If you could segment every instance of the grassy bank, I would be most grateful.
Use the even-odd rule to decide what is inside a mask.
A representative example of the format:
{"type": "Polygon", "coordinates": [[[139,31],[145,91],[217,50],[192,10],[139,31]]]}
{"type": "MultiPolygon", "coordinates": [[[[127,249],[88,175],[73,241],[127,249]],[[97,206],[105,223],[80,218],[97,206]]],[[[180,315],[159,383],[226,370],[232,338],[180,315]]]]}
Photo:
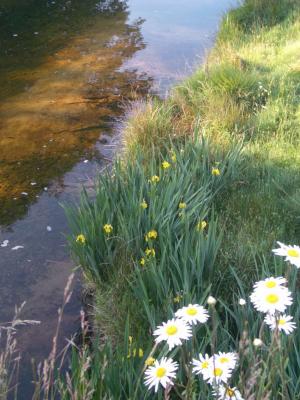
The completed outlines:
{"type": "MultiPolygon", "coordinates": [[[[67,210],[73,234],[70,238],[71,250],[82,267],[88,288],[92,291],[94,302],[93,324],[97,346],[102,348],[92,360],[91,375],[85,376],[86,384],[94,391],[90,398],[103,398],[130,399],[153,398],[142,383],[141,370],[154,342],[151,336],[156,326],[173,317],[176,309],[191,303],[203,304],[210,292],[219,298],[217,309],[211,305],[212,321],[194,333],[193,344],[185,347],[182,354],[176,349],[171,354],[180,364],[176,388],[158,392],[158,398],[181,398],[190,399],[213,398],[212,390],[206,383],[191,376],[191,369],[185,360],[196,352],[239,351],[240,367],[234,379],[245,399],[299,399],[300,357],[297,348],[299,332],[288,338],[278,339],[278,329],[273,335],[263,330],[262,319],[248,302],[245,308],[238,307],[237,299],[241,296],[247,299],[254,281],[262,277],[287,273],[286,264],[274,258],[271,251],[277,241],[299,244],[300,224],[300,87],[300,10],[296,1],[249,0],[224,17],[216,43],[204,65],[189,78],[175,87],[167,101],[154,99],[135,108],[126,125],[124,158],[114,164],[113,171],[99,178],[95,200],[91,200],[84,193],[80,207],[67,210]],[[251,344],[254,337],[260,337],[267,346],[260,352],[251,344]]],[[[299,311],[295,271],[289,272],[289,285],[295,294],[292,314],[297,318],[299,311]]],[[[155,359],[169,354],[165,347],[158,351],[155,346],[155,359]]]]}
{"type": "MultiPolygon", "coordinates": [[[[277,241],[299,245],[300,223],[300,8],[296,0],[247,0],[238,8],[228,13],[223,19],[215,46],[204,65],[189,78],[175,87],[167,101],[154,99],[135,108],[126,125],[124,154],[97,183],[95,196],[92,200],[84,192],[80,205],[66,209],[72,231],[69,241],[72,252],[82,269],[87,289],[93,298],[92,311],[93,337],[73,354],[70,371],[66,378],[59,376],[54,390],[64,399],[231,399],[300,399],[299,306],[300,302],[297,270],[291,257],[288,263],[272,253],[277,241]],[[289,304],[287,287],[280,284],[279,291],[272,293],[271,301],[282,295],[286,296],[283,312],[288,305],[298,329],[287,336],[280,324],[284,319],[277,308],[273,331],[264,320],[264,312],[254,308],[249,299],[254,282],[265,277],[286,276],[287,285],[293,296],[293,303],[289,304]],[[192,339],[170,350],[166,344],[155,342],[153,335],[157,326],[174,317],[175,312],[190,304],[202,304],[208,309],[209,319],[204,323],[190,328],[192,339]],[[238,353],[238,366],[229,370],[231,378],[218,384],[215,380],[208,384],[193,372],[191,361],[199,358],[199,353],[213,355],[220,351],[238,353]],[[160,387],[156,395],[144,385],[145,362],[151,364],[150,356],[161,362],[162,357],[170,357],[178,363],[174,386],[160,387]],[[230,384],[240,390],[229,389],[230,384]]],[[[291,250],[295,260],[297,252],[296,248],[291,250]]]]}

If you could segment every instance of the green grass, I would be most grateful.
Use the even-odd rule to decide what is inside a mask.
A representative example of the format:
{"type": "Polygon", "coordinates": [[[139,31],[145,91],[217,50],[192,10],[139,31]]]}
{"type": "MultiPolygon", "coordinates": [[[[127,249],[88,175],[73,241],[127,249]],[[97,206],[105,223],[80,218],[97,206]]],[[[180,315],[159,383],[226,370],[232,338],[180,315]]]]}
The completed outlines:
{"type": "MultiPolygon", "coordinates": [[[[192,133],[193,126],[200,124],[203,133],[212,143],[230,149],[232,141],[243,140],[243,171],[241,180],[223,196],[217,207],[218,218],[221,225],[227,232],[221,246],[220,264],[227,270],[229,265],[233,265],[246,277],[251,275],[255,264],[253,254],[258,256],[269,254],[276,240],[298,243],[299,237],[299,210],[289,206],[289,198],[299,195],[300,177],[300,64],[299,56],[300,36],[299,4],[295,1],[252,1],[245,1],[243,6],[229,13],[224,19],[214,48],[207,60],[206,64],[185,81],[175,87],[169,99],[157,105],[151,104],[152,115],[156,115],[156,121],[149,120],[146,113],[137,112],[137,118],[129,120],[127,130],[130,134],[127,138],[127,148],[129,152],[137,145],[152,142],[156,144],[165,141],[166,131],[162,137],[159,129],[155,130],[155,123],[159,128],[163,120],[173,127],[168,130],[168,134],[181,140],[192,133]]],[[[151,147],[148,143],[144,151],[151,147]]]]}
{"type": "MultiPolygon", "coordinates": [[[[95,311],[94,325],[95,335],[114,345],[103,348],[91,361],[97,363],[97,357],[106,357],[102,361],[107,367],[104,372],[94,365],[86,382],[102,392],[103,398],[148,398],[138,376],[142,361],[130,356],[128,369],[120,365],[128,350],[128,336],[134,332],[136,344],[149,352],[152,340],[149,334],[155,326],[173,315],[175,298],[179,298],[181,306],[190,302],[203,302],[210,291],[221,300],[220,308],[218,345],[223,349],[237,349],[244,328],[242,315],[235,304],[238,294],[246,296],[253,283],[258,277],[284,272],[284,265],[274,261],[271,251],[277,241],[299,245],[300,223],[300,9],[297,0],[246,0],[239,8],[230,12],[224,17],[215,46],[204,65],[189,78],[174,88],[170,97],[163,101],[156,99],[139,105],[129,118],[125,131],[125,150],[123,159],[116,162],[112,170],[99,178],[95,198],[91,199],[84,192],[80,206],[67,209],[72,231],[69,241],[74,256],[81,265],[87,286],[93,291],[95,311]],[[158,232],[158,238],[145,242],[145,236],[152,228],[158,232]],[[197,222],[208,221],[208,228],[198,233],[197,222]],[[113,232],[106,236],[102,227],[112,223],[113,232]],[[155,257],[146,257],[145,248],[155,249],[155,257]],[[83,234],[87,240],[84,244],[75,241],[78,234],[83,234]],[[149,183],[152,175],[158,175],[161,180],[157,184],[149,183]],[[164,171],[161,163],[166,159],[172,166],[164,171]],[[211,175],[214,167],[220,168],[220,176],[211,175]],[[178,208],[180,201],[188,205],[183,211],[178,208]],[[140,205],[144,199],[148,206],[145,210],[140,205]],[[145,265],[139,263],[144,257],[145,265]]],[[[236,384],[245,385],[245,375],[253,384],[253,388],[241,390],[257,399],[298,399],[300,360],[297,348],[298,333],[287,341],[283,340],[283,351],[276,363],[287,365],[278,376],[266,353],[261,352],[261,362],[254,353],[241,369],[236,379],[236,384]],[[260,378],[253,373],[256,369],[262,372],[260,378]]],[[[210,398],[211,394],[205,385],[193,381],[187,393],[181,392],[182,398],[210,398]]],[[[197,337],[198,351],[210,351],[211,334],[205,327],[197,337]]],[[[249,338],[257,335],[261,320],[248,306],[249,338]]],[[[299,300],[296,296],[293,312],[296,320],[299,313],[299,300]]],[[[181,369],[180,376],[184,387],[188,380],[181,369]]],[[[83,362],[84,356],[75,362],[83,362]]]]}

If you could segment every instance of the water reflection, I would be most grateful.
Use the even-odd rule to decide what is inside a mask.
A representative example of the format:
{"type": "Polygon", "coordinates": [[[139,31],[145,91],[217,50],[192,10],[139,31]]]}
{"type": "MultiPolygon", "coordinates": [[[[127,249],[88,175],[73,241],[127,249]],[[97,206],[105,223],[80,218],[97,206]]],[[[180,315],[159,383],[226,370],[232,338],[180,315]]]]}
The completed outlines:
{"type": "Polygon", "coordinates": [[[1,14],[4,21],[1,25],[2,42],[3,48],[7,49],[1,59],[1,83],[3,89],[0,107],[0,224],[7,224],[24,215],[29,204],[36,200],[38,194],[52,178],[62,175],[74,165],[85,153],[86,157],[102,131],[107,129],[108,122],[119,113],[122,100],[147,92],[152,80],[132,70],[118,71],[122,64],[137,51],[144,47],[140,31],[141,20],[127,26],[127,12],[124,3],[119,1],[91,2],[71,1],[49,2],[41,7],[41,2],[31,1],[26,7],[23,3],[15,19],[15,7],[8,12],[1,14]],[[34,22],[39,9],[42,13],[40,23],[47,17],[47,25],[32,26],[28,37],[29,22],[34,22]],[[35,12],[27,18],[25,10],[35,12]]]}
{"type": "MultiPolygon", "coordinates": [[[[27,300],[24,317],[42,321],[39,327],[25,328],[20,331],[20,346],[26,359],[21,376],[22,388],[19,399],[30,399],[30,357],[40,360],[48,354],[65,283],[73,265],[70,260],[64,236],[68,228],[60,203],[68,203],[78,197],[82,184],[91,189],[95,175],[106,165],[114,150],[113,121],[122,114],[123,103],[156,89],[161,95],[175,79],[189,72],[189,68],[212,42],[212,34],[216,29],[221,13],[233,0],[124,0],[0,0],[0,228],[0,245],[5,240],[10,241],[6,247],[0,247],[0,283],[1,321],[10,319],[15,305],[27,300]],[[11,250],[16,246],[23,246],[17,250],[11,250]]],[[[61,334],[62,340],[77,329],[80,304],[78,285],[67,311],[61,334]]]]}

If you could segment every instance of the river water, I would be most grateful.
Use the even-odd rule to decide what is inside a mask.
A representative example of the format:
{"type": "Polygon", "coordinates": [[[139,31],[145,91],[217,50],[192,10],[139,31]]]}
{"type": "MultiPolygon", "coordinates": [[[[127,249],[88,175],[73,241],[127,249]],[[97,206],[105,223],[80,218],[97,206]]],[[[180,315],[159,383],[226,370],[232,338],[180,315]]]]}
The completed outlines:
{"type": "MultiPolygon", "coordinates": [[[[110,161],[115,147],[114,135],[126,103],[154,93],[164,97],[173,83],[188,75],[200,63],[211,46],[222,14],[232,5],[233,0],[52,0],[2,0],[0,4],[0,237],[0,282],[1,322],[11,320],[15,305],[26,301],[23,317],[41,321],[41,325],[21,329],[19,340],[26,367],[31,356],[38,360],[48,355],[57,317],[57,309],[61,304],[64,287],[74,264],[70,259],[64,236],[67,232],[67,225],[61,205],[77,199],[82,185],[92,188],[94,176],[110,161]]],[[[62,338],[77,330],[80,305],[80,283],[76,282],[73,299],[67,308],[61,333],[62,338]]],[[[28,399],[28,376],[21,371],[21,384],[20,399],[28,399]]]]}

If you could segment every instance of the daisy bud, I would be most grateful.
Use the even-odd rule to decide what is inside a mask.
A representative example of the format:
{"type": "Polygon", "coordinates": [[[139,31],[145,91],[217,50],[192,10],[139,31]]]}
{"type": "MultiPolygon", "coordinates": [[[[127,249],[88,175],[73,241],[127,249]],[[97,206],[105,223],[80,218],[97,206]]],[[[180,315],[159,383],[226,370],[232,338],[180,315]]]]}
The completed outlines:
{"type": "Polygon", "coordinates": [[[246,305],[246,301],[242,298],[240,299],[239,300],[239,305],[243,306],[246,305]]]}
{"type": "Polygon", "coordinates": [[[215,305],[217,301],[213,296],[209,296],[207,300],[207,304],[211,305],[215,305]]]}
{"type": "Polygon", "coordinates": [[[255,338],[253,341],[253,345],[256,347],[261,347],[263,344],[262,340],[258,338],[255,338]]]}

